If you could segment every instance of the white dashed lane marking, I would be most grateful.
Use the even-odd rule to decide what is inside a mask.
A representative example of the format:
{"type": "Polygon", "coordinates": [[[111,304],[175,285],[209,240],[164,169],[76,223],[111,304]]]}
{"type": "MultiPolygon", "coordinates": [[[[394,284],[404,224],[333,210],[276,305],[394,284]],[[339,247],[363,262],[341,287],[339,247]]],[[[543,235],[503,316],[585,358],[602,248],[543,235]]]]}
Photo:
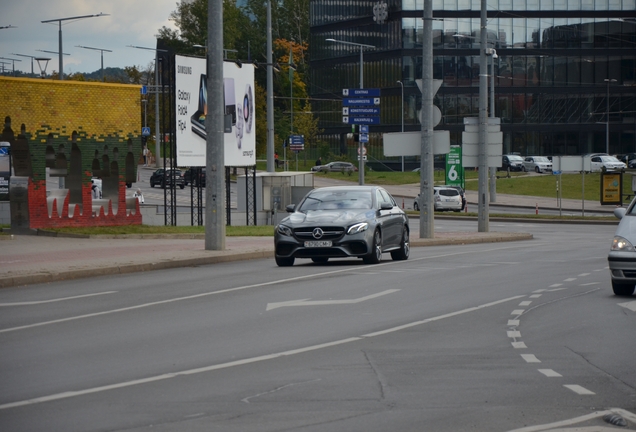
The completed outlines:
{"type": "Polygon", "coordinates": [[[565,387],[580,395],[594,395],[595,393],[579,385],[564,385],[564,387],[565,387]]]}
{"type": "Polygon", "coordinates": [[[521,315],[526,311],[523,309],[516,309],[511,312],[511,315],[521,315]]]}
{"type": "Polygon", "coordinates": [[[520,303],[519,302],[519,306],[528,306],[533,302],[531,301],[524,301],[520,303]]]}
{"type": "Polygon", "coordinates": [[[574,281],[578,278],[568,278],[563,281],[565,282],[569,282],[574,281]]]}
{"type": "Polygon", "coordinates": [[[535,355],[531,354],[521,354],[521,357],[528,363],[541,363],[541,362],[535,355]]]}
{"type": "Polygon", "coordinates": [[[538,369],[539,372],[543,374],[547,377],[562,377],[562,375],[558,373],[551,369],[538,369]]]}
{"type": "Polygon", "coordinates": [[[527,348],[527,347],[524,342],[512,342],[512,344],[513,348],[518,349],[523,349],[527,348]]]}

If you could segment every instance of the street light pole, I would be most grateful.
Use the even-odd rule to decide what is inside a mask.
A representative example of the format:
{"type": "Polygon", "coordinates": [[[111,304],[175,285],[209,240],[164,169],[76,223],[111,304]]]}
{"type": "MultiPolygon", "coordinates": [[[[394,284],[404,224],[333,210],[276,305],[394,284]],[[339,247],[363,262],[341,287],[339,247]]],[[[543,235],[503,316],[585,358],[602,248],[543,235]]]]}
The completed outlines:
{"type": "Polygon", "coordinates": [[[161,49],[144,47],[136,46],[129,45],[129,47],[140,49],[149,50],[155,51],[155,111],[155,168],[160,168],[163,166],[160,162],[160,149],[161,137],[159,129],[160,129],[159,100],[159,96],[161,88],[159,81],[159,73],[158,69],[159,65],[159,52],[166,52],[166,50],[161,49]]]}
{"type": "MultiPolygon", "coordinates": [[[[359,84],[359,88],[362,89],[364,88],[363,79],[364,79],[363,72],[363,51],[364,47],[373,49],[377,48],[373,45],[363,44],[346,41],[338,40],[329,38],[325,41],[344,44],[349,45],[358,46],[360,50],[360,61],[359,84]]],[[[359,184],[364,186],[364,143],[360,140],[359,145],[358,153],[359,159],[359,184]]]]}
{"type": "MultiPolygon", "coordinates": [[[[398,79],[397,84],[398,82],[401,86],[401,132],[404,132],[404,85],[402,81],[398,79]]],[[[404,156],[401,156],[401,169],[403,173],[404,171],[404,156]]]]}
{"type": "Polygon", "coordinates": [[[97,50],[101,52],[101,75],[103,83],[105,80],[104,72],[104,68],[103,55],[104,51],[108,52],[112,52],[112,50],[97,48],[90,47],[78,45],[76,47],[92,50],[97,50]]]}
{"type": "Polygon", "coordinates": [[[58,22],[58,26],[59,52],[59,80],[63,80],[63,55],[62,32],[62,21],[77,20],[87,18],[104,16],[108,16],[110,15],[101,13],[99,14],[88,15],[53,19],[41,21],[41,23],[45,23],[58,22]]]}
{"type": "MultiPolygon", "coordinates": [[[[488,52],[491,57],[491,70],[490,101],[490,118],[495,118],[495,75],[495,61],[498,57],[495,49],[489,49],[488,52]]],[[[496,200],[496,173],[497,167],[489,167],[490,177],[490,202],[495,204],[496,200]]]]}
{"type": "Polygon", "coordinates": [[[618,80],[614,79],[605,79],[603,80],[607,83],[606,112],[607,117],[606,118],[606,153],[609,154],[609,116],[610,112],[609,93],[610,84],[611,82],[615,82],[618,80]]]}
{"type": "Polygon", "coordinates": [[[267,102],[267,172],[275,172],[274,159],[274,121],[273,88],[273,70],[272,47],[272,28],[271,5],[271,0],[267,0],[267,53],[266,57],[267,63],[267,83],[266,81],[267,102]]]}
{"type": "Polygon", "coordinates": [[[14,53],[11,54],[14,55],[18,56],[31,58],[31,74],[34,75],[34,65],[33,60],[37,57],[26,55],[14,53]]]}

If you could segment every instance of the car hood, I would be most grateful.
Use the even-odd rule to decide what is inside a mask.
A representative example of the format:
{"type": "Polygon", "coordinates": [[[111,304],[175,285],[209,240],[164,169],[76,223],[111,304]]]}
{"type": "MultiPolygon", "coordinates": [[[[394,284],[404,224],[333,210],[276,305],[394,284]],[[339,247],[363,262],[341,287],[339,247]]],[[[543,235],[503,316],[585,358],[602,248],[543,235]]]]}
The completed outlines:
{"type": "Polygon", "coordinates": [[[286,222],[295,225],[335,224],[343,225],[371,218],[374,216],[374,211],[370,209],[352,209],[350,210],[321,210],[311,211],[307,213],[295,212],[283,220],[282,223],[286,222]]]}

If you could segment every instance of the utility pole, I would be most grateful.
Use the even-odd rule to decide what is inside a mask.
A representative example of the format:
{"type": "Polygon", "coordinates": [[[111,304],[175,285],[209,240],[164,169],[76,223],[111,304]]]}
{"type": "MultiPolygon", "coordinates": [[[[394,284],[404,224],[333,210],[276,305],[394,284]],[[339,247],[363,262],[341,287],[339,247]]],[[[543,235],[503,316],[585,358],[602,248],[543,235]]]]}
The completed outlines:
{"type": "Polygon", "coordinates": [[[433,55],[432,32],[432,0],[424,0],[423,19],[423,36],[422,87],[422,111],[421,134],[421,155],[420,178],[420,238],[434,238],[434,163],[433,98],[433,55]]]}
{"type": "Polygon", "coordinates": [[[208,45],[206,58],[208,75],[207,79],[208,111],[205,122],[206,130],[206,197],[205,220],[205,250],[225,250],[226,225],[225,214],[225,181],[224,148],[223,63],[223,0],[208,0],[208,45]]]}

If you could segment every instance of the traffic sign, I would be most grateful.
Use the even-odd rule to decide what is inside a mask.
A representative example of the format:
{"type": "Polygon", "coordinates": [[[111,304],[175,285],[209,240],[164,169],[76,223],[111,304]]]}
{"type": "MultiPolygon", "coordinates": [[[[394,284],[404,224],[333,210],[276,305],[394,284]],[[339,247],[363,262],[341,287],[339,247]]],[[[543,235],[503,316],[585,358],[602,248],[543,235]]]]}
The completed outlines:
{"type": "Polygon", "coordinates": [[[380,96],[380,89],[378,88],[364,89],[356,88],[354,89],[343,89],[343,96],[356,96],[358,97],[365,96],[369,97],[380,96]]]}
{"type": "Polygon", "coordinates": [[[380,105],[380,100],[379,96],[374,98],[343,98],[343,106],[369,106],[380,105]]]}
{"type": "Polygon", "coordinates": [[[343,116],[343,123],[350,124],[357,124],[362,125],[367,124],[371,124],[375,125],[380,124],[380,117],[378,116],[363,117],[357,116],[343,116]]]}
{"type": "Polygon", "coordinates": [[[359,128],[359,132],[364,134],[368,134],[369,132],[369,126],[367,125],[360,125],[359,128]]]}
{"type": "Polygon", "coordinates": [[[552,174],[557,175],[562,174],[562,171],[556,170],[552,172],[554,173],[552,174]]]}
{"type": "Polygon", "coordinates": [[[148,87],[146,85],[142,85],[141,89],[140,90],[140,91],[142,95],[146,95],[148,91],[148,87]]]}
{"type": "Polygon", "coordinates": [[[290,134],[289,139],[291,145],[296,144],[304,144],[305,140],[303,135],[291,135],[290,134]]]}
{"type": "Polygon", "coordinates": [[[369,141],[369,135],[364,133],[361,133],[359,137],[359,142],[366,143],[370,142],[369,141]]]}
{"type": "Polygon", "coordinates": [[[343,115],[349,116],[347,115],[380,115],[380,107],[342,107],[343,115]]]}
{"type": "Polygon", "coordinates": [[[150,136],[150,127],[142,127],[142,136],[150,136]]]}

